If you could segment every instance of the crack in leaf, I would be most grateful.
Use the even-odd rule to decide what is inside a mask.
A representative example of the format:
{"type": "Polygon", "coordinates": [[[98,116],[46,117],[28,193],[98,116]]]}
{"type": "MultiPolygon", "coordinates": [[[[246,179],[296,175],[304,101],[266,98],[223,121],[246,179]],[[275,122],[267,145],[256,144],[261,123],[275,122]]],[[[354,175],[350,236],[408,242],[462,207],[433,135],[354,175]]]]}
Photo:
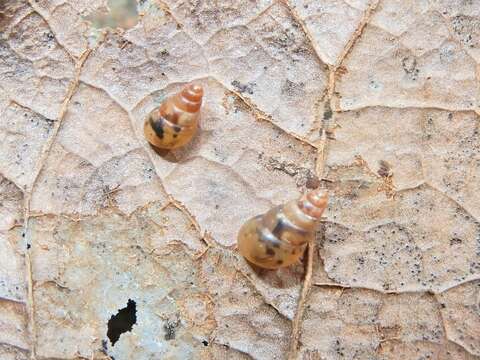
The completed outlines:
{"type": "MultiPolygon", "coordinates": [[[[63,119],[66,115],[69,103],[79,84],[79,79],[82,67],[88,57],[93,50],[88,48],[80,58],[76,64],[76,75],[74,79],[70,84],[68,91],[63,103],[52,133],[44,146],[40,157],[37,162],[35,174],[32,182],[27,188],[25,192],[24,207],[24,225],[23,234],[28,233],[30,217],[30,204],[32,192],[36,181],[47,158],[50,149],[60,128],[63,119]]],[[[31,356],[32,360],[36,360],[36,345],[37,331],[35,323],[35,311],[34,286],[32,268],[32,262],[28,248],[25,252],[25,257],[27,277],[28,309],[29,327],[32,341],[31,346],[31,356]]],[[[25,238],[26,245],[29,245],[29,239],[25,238]]]]}

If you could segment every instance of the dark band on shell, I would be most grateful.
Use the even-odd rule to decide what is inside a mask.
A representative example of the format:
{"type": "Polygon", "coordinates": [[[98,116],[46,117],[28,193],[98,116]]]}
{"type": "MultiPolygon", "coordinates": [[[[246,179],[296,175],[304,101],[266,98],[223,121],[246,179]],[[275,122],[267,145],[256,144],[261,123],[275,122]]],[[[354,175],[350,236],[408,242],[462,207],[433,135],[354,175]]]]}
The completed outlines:
{"type": "Polygon", "coordinates": [[[291,201],[283,205],[275,207],[263,215],[256,216],[247,221],[240,230],[237,238],[239,251],[250,262],[261,267],[272,269],[288,266],[297,262],[302,255],[308,243],[314,240],[316,230],[322,214],[327,205],[328,197],[326,190],[319,189],[308,192],[298,200],[291,201]]]}
{"type": "Polygon", "coordinates": [[[188,84],[178,93],[168,98],[157,108],[148,114],[144,126],[145,137],[150,144],[161,149],[174,149],[183,146],[191,141],[197,130],[203,96],[203,88],[197,84],[188,84]]]}

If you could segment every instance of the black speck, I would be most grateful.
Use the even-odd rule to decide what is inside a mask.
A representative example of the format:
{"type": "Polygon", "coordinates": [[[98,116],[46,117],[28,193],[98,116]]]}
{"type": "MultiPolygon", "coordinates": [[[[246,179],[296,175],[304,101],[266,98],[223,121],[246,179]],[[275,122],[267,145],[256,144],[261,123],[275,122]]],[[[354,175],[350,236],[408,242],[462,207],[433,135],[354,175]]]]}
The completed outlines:
{"type": "Polygon", "coordinates": [[[235,87],[236,88],[238,92],[242,93],[246,92],[251,95],[254,93],[253,87],[257,85],[255,83],[251,83],[243,84],[238,81],[239,80],[235,80],[231,82],[231,85],[235,87]]]}
{"type": "Polygon", "coordinates": [[[462,243],[462,239],[455,237],[450,240],[450,244],[451,246],[460,244],[462,243]]]}
{"type": "Polygon", "coordinates": [[[333,114],[333,113],[330,107],[326,107],[323,116],[324,121],[325,120],[330,120],[332,118],[333,114]]]}
{"type": "Polygon", "coordinates": [[[408,77],[413,81],[417,80],[418,76],[419,70],[417,67],[417,63],[416,58],[412,56],[409,56],[402,59],[402,65],[403,69],[408,77]]]}
{"type": "Polygon", "coordinates": [[[175,339],[176,329],[178,325],[178,321],[167,321],[164,325],[163,327],[165,331],[165,335],[164,336],[165,340],[170,340],[175,339]]]}
{"type": "Polygon", "coordinates": [[[107,354],[108,347],[107,346],[107,340],[102,340],[101,345],[102,343],[102,347],[101,351],[105,354],[107,354]]]}

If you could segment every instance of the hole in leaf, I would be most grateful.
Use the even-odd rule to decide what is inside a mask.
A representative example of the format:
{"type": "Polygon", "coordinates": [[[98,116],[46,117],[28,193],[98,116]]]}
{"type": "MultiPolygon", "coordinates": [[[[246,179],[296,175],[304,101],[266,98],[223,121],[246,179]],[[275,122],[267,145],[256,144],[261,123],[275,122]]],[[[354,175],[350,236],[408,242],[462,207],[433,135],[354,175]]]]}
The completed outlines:
{"type": "Polygon", "coordinates": [[[119,310],[117,314],[112,316],[108,322],[108,326],[107,335],[111,342],[112,346],[120,339],[120,335],[128,331],[131,331],[132,327],[136,322],[136,304],[134,300],[129,299],[126,307],[119,310]]]}

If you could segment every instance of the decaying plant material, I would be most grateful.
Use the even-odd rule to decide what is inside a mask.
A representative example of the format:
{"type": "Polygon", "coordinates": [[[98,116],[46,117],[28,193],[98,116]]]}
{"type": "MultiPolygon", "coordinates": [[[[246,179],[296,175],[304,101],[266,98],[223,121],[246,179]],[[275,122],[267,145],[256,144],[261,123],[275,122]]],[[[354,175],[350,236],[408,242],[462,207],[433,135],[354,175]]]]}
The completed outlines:
{"type": "Polygon", "coordinates": [[[139,1],[133,12],[134,19],[115,26],[116,16],[94,22],[111,4],[103,0],[5,0],[0,8],[0,359],[354,359],[480,359],[480,81],[480,8],[475,0],[355,0],[312,1],[304,0],[139,1]],[[319,185],[329,188],[330,203],[317,238],[300,264],[275,271],[255,271],[235,250],[236,234],[244,221],[319,185]],[[200,134],[186,147],[158,156],[143,137],[144,116],[189,81],[197,81],[205,90],[200,134]],[[95,29],[95,24],[107,24],[114,29],[95,29]]]}

